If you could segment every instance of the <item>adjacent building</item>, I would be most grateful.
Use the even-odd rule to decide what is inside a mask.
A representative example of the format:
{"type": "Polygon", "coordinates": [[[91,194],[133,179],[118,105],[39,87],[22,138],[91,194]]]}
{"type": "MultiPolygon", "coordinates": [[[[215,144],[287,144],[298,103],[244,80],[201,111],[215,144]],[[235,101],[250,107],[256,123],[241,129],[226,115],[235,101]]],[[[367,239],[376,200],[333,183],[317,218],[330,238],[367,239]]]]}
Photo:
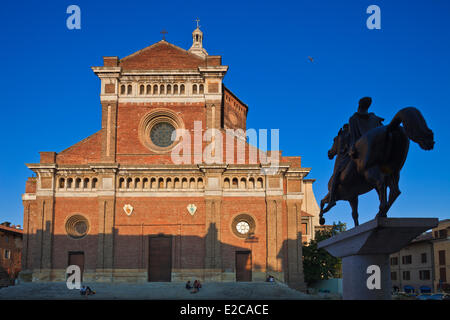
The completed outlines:
{"type": "Polygon", "coordinates": [[[11,225],[8,221],[0,224],[0,287],[12,285],[17,277],[21,269],[21,260],[22,242],[23,232],[20,226],[11,225]]]}
{"type": "Polygon", "coordinates": [[[221,56],[209,55],[203,47],[203,32],[197,27],[192,34],[193,45],[188,51],[163,40],[123,58],[113,56],[103,57],[103,65],[91,68],[100,79],[100,108],[92,111],[102,113],[101,129],[78,143],[60,152],[40,152],[40,163],[26,164],[37,176],[28,179],[24,196],[24,245],[21,277],[29,281],[60,281],[65,279],[68,265],[78,264],[83,273],[83,279],[91,281],[137,282],[152,281],[183,281],[194,278],[219,281],[264,281],[269,274],[295,288],[304,288],[302,257],[302,242],[310,240],[318,221],[319,208],[313,193],[313,180],[306,178],[311,169],[303,166],[300,157],[276,156],[277,170],[268,173],[267,157],[274,159],[272,152],[263,152],[247,142],[245,136],[248,106],[222,83],[229,67],[222,64],[221,56]],[[177,163],[172,156],[182,152],[183,156],[177,163]],[[206,153],[214,160],[209,162],[202,156],[206,153]],[[224,159],[215,159],[222,149],[224,159]],[[251,161],[251,155],[257,154],[256,161],[251,161]],[[194,142],[198,133],[200,144],[194,142]]]}
{"type": "Polygon", "coordinates": [[[450,225],[450,219],[447,219],[440,222],[438,226],[432,230],[433,236],[434,260],[434,272],[435,276],[434,281],[434,288],[438,290],[445,290],[450,292],[450,225]]]}
{"type": "Polygon", "coordinates": [[[433,292],[443,290],[448,286],[447,277],[449,271],[449,267],[450,240],[449,236],[450,220],[439,221],[439,225],[431,231],[421,235],[412,241],[409,245],[398,252],[390,255],[391,278],[393,289],[409,292],[433,292]]]}

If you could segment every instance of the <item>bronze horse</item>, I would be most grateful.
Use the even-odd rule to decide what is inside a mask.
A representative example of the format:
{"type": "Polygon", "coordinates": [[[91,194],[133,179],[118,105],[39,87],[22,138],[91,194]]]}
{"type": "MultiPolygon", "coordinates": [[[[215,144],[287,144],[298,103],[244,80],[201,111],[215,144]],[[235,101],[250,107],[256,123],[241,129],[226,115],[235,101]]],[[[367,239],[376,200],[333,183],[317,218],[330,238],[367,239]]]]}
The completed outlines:
{"type": "MultiPolygon", "coordinates": [[[[434,134],[428,127],[425,120],[419,110],[413,107],[407,107],[399,111],[388,125],[378,127],[369,131],[359,139],[348,152],[348,144],[342,131],[334,139],[333,145],[328,152],[328,156],[331,160],[337,155],[337,161],[347,161],[338,178],[339,183],[336,189],[336,200],[345,200],[350,203],[352,210],[352,217],[356,226],[358,226],[358,197],[374,189],[377,191],[380,203],[377,217],[386,217],[389,209],[400,194],[399,184],[400,172],[406,160],[409,148],[409,140],[416,142],[423,150],[431,150],[434,146],[434,134]],[[387,190],[389,186],[389,197],[387,200],[387,190]]],[[[330,210],[335,204],[330,204],[330,192],[321,200],[320,221],[321,226],[326,222],[322,215],[330,210]],[[325,204],[329,204],[325,209],[325,204]]],[[[331,189],[331,178],[327,188],[331,189]]]]}

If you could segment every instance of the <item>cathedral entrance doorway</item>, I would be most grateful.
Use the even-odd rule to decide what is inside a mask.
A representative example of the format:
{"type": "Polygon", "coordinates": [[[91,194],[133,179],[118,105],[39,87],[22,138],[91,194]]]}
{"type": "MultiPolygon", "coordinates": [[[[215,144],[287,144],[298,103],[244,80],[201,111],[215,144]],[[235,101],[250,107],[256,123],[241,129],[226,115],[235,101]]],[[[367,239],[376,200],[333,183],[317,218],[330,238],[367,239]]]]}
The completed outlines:
{"type": "Polygon", "coordinates": [[[149,256],[148,277],[148,281],[153,282],[171,282],[172,256],[172,236],[149,236],[149,256]]]}

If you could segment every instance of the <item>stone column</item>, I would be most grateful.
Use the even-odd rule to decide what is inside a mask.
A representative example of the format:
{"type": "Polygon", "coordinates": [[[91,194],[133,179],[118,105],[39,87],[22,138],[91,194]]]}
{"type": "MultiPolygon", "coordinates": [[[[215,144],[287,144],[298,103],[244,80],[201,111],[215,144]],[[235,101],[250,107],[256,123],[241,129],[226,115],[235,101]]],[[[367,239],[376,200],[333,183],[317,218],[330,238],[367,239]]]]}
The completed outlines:
{"type": "Polygon", "coordinates": [[[29,168],[36,172],[38,178],[36,188],[37,218],[38,225],[36,229],[36,234],[33,253],[33,270],[32,281],[51,281],[52,263],[53,239],[54,217],[54,200],[55,178],[56,164],[54,164],[56,153],[41,152],[41,164],[36,165],[35,167],[29,166],[29,168]],[[43,163],[44,161],[49,163],[43,163]]]}
{"type": "Polygon", "coordinates": [[[225,169],[225,165],[199,165],[199,167],[205,174],[206,181],[205,190],[206,213],[205,220],[205,267],[205,280],[209,280],[220,281],[222,276],[222,264],[221,241],[221,202],[222,198],[221,177],[222,173],[225,169]]]}
{"type": "Polygon", "coordinates": [[[438,225],[438,218],[377,218],[321,242],[318,247],[326,249],[331,254],[336,257],[342,258],[343,286],[343,300],[391,300],[391,289],[389,255],[398,251],[409,244],[416,237],[426,231],[438,225]]]}
{"type": "Polygon", "coordinates": [[[98,206],[99,210],[98,223],[98,236],[97,261],[95,279],[97,281],[112,281],[114,264],[114,231],[115,209],[116,204],[115,199],[116,172],[118,168],[117,165],[105,165],[101,166],[91,166],[98,174],[99,184],[97,193],[98,195],[98,206]]]}

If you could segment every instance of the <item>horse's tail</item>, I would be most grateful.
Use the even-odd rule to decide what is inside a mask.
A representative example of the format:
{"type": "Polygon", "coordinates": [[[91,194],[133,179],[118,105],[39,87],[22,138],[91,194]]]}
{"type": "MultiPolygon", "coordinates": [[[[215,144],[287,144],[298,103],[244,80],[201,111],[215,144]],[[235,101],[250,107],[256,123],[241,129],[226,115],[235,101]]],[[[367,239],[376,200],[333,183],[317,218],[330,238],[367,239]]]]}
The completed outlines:
{"type": "Polygon", "coordinates": [[[433,131],[429,129],[427,125],[425,120],[419,110],[413,107],[408,107],[398,111],[392,120],[387,126],[388,132],[395,129],[402,123],[408,138],[417,143],[418,143],[421,148],[425,150],[429,150],[433,149],[434,145],[434,136],[433,131]]]}

